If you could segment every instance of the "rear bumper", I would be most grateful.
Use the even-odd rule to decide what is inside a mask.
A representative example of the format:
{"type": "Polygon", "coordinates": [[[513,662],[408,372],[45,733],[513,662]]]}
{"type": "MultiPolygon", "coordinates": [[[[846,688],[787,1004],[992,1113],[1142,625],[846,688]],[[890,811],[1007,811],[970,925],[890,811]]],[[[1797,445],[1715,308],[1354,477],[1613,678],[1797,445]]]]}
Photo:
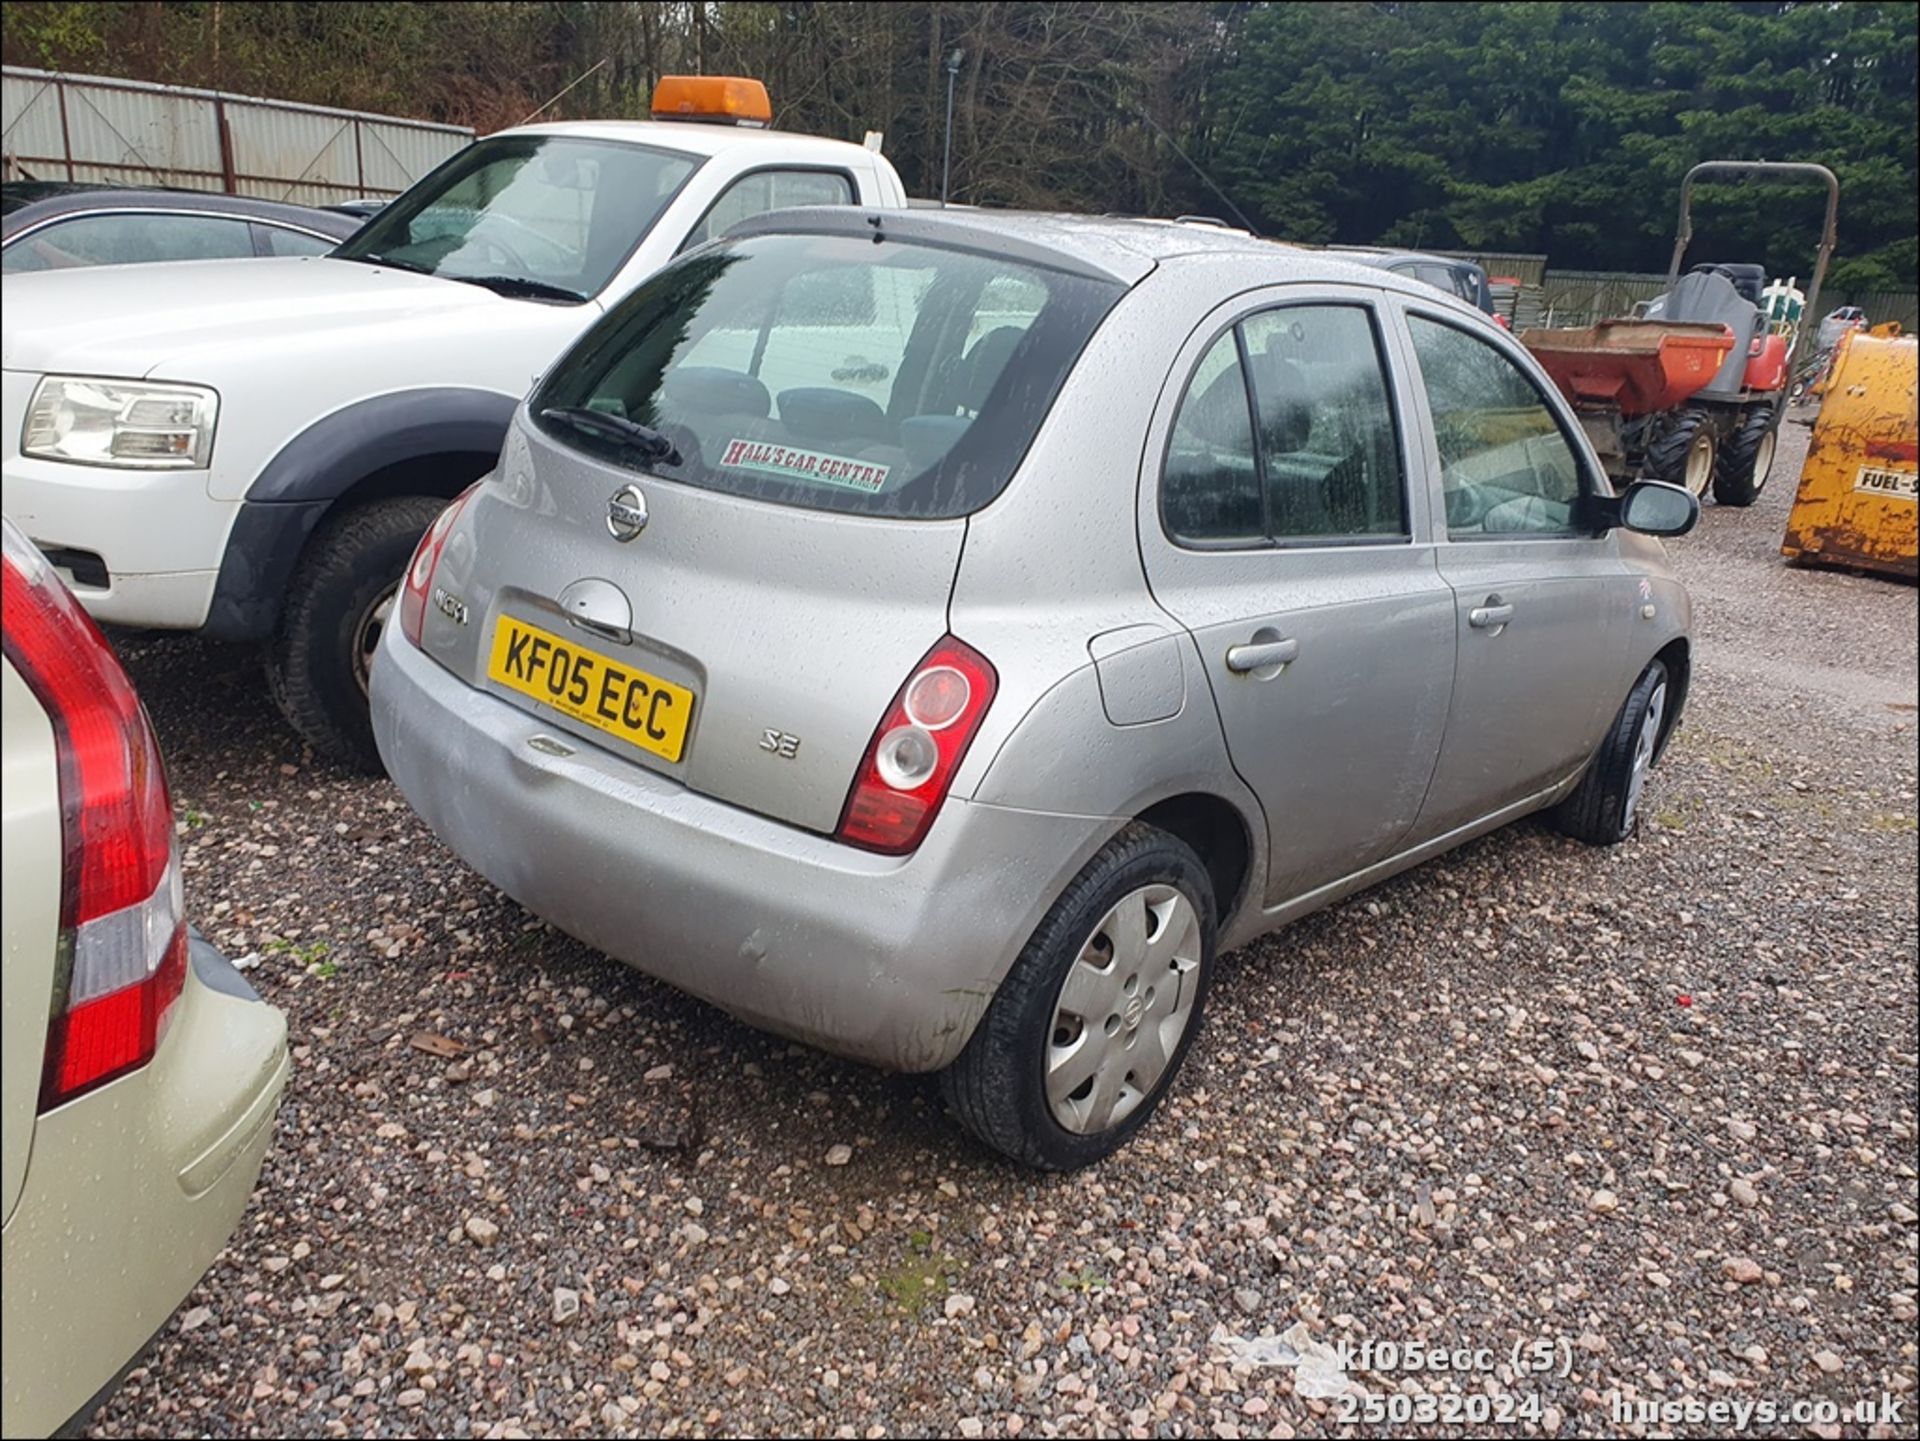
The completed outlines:
{"type": "Polygon", "coordinates": [[[387,771],[431,828],[468,863],[526,908],[597,949],[758,1026],[890,1069],[926,1072],[957,1057],[1002,979],[1054,897],[1120,823],[948,800],[923,846],[909,858],[879,857],[711,799],[543,723],[539,716],[470,687],[402,639],[394,626],[384,636],[371,680],[374,729],[387,771]]]}
{"type": "Polygon", "coordinates": [[[155,1058],[147,1067],[38,1118],[25,1188],[4,1232],[4,1411],[0,1430],[9,1435],[46,1435],[99,1399],[169,1317],[225,1246],[257,1180],[289,1069],[285,1023],[203,939],[193,937],[190,971],[155,1058]]]}

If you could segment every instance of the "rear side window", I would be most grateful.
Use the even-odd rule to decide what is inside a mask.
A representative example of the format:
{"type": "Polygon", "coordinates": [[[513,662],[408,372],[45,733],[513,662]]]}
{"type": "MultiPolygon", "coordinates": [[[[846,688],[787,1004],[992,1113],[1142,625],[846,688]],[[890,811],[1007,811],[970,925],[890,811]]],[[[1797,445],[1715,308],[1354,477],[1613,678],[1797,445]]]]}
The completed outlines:
{"type": "Polygon", "coordinates": [[[1261,544],[1267,536],[1264,503],[1257,466],[1249,401],[1237,330],[1229,330],[1215,341],[1197,366],[1175,419],[1163,471],[1161,501],[1164,524],[1174,539],[1205,544],[1261,544]]]}
{"type": "Polygon", "coordinates": [[[251,231],[244,219],[163,213],[115,213],[80,217],[50,224],[26,235],[5,250],[4,273],[12,273],[116,263],[247,257],[254,255],[251,231]]]}
{"type": "Polygon", "coordinates": [[[1217,340],[1197,367],[1176,417],[1163,473],[1162,506],[1166,529],[1177,540],[1206,545],[1389,539],[1407,536],[1406,489],[1397,430],[1371,311],[1359,305],[1289,306],[1252,315],[1217,340]]]}
{"type": "Polygon", "coordinates": [[[618,464],[706,488],[782,504],[887,516],[934,518],[967,514],[992,500],[1008,482],[1086,340],[1123,291],[1121,285],[955,249],[842,236],[762,234],[692,253],[640,286],[577,343],[530,402],[536,421],[555,440],[618,464]],[[656,430],[674,447],[678,460],[649,460],[645,449],[563,418],[570,409],[594,411],[656,430]]]}
{"type": "Polygon", "coordinates": [[[745,219],[779,210],[805,206],[854,204],[853,184],[843,172],[792,170],[763,170],[742,176],[725,190],[691,232],[682,251],[721,236],[745,219]]]}

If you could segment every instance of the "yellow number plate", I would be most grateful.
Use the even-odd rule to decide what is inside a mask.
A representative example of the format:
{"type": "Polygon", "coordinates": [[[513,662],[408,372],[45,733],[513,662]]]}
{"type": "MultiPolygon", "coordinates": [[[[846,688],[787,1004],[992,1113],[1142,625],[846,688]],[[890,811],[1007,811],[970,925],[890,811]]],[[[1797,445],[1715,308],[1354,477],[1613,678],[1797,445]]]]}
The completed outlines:
{"type": "Polygon", "coordinates": [[[510,617],[501,617],[496,627],[488,668],[488,678],[543,703],[583,723],[675,763],[681,758],[696,698],[691,690],[582,647],[576,642],[510,617]]]}

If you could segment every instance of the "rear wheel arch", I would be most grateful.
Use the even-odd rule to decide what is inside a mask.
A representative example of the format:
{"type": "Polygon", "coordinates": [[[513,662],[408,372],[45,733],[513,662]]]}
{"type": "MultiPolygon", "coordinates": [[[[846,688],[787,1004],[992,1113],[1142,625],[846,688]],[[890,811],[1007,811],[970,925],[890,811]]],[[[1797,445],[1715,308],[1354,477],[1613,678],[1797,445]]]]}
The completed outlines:
{"type": "Polygon", "coordinates": [[[1217,925],[1223,935],[1247,896],[1254,853],[1252,834],[1246,818],[1232,803],[1213,793],[1195,791],[1173,796],[1144,808],[1132,819],[1171,834],[1190,847],[1206,866],[1214,893],[1217,925]]]}

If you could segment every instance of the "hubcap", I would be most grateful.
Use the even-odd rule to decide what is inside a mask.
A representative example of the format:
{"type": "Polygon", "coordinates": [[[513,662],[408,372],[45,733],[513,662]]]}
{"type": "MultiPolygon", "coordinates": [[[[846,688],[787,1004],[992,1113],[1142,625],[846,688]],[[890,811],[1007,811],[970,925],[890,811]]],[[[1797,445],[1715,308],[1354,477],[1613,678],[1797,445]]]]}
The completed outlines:
{"type": "Polygon", "coordinates": [[[364,696],[368,692],[371,662],[380,637],[390,618],[398,588],[397,583],[381,594],[363,614],[356,628],[353,650],[353,662],[355,678],[364,696]]]}
{"type": "Polygon", "coordinates": [[[1711,483],[1714,455],[1714,443],[1711,435],[1703,431],[1697,435],[1688,450],[1684,474],[1687,487],[1697,496],[1705,493],[1711,483]]]}
{"type": "Polygon", "coordinates": [[[1631,829],[1637,818],[1638,807],[1659,738],[1667,696],[1667,687],[1662,681],[1650,696],[1636,742],[1623,816],[1623,829],[1631,829]]]}
{"type": "Polygon", "coordinates": [[[1201,956],[1202,928],[1192,903],[1175,887],[1158,883],[1130,892],[1108,912],[1082,947],[1061,986],[1046,1051],[1045,1084],[1051,1114],[1065,1129],[1078,1134],[1094,1134],[1119,1123],[1157,1091],[1192,1019],[1201,956]]]}

